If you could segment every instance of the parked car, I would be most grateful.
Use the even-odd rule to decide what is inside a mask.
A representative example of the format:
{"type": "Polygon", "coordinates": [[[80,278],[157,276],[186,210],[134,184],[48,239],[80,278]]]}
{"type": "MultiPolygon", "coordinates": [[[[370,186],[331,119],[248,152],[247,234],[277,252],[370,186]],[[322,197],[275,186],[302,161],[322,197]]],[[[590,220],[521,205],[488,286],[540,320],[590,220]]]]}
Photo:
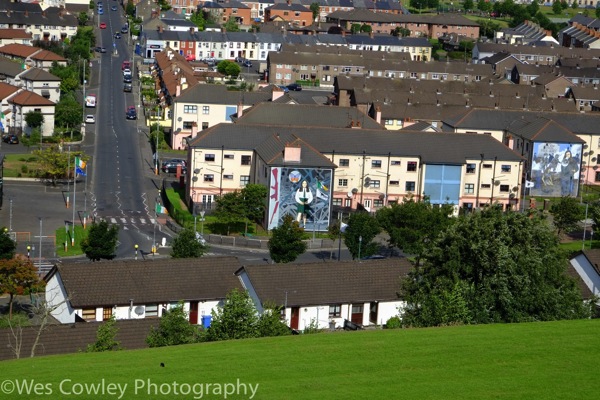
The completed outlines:
{"type": "Polygon", "coordinates": [[[98,12],[99,15],[103,15],[104,14],[103,9],[104,8],[98,8],[97,12],[98,12]]]}
{"type": "Polygon", "coordinates": [[[117,39],[121,39],[121,37],[122,37],[120,32],[116,32],[114,35],[114,38],[117,39]]]}
{"type": "Polygon", "coordinates": [[[19,142],[18,136],[14,134],[6,134],[2,136],[3,143],[4,142],[10,144],[18,144],[19,142]]]}
{"type": "Polygon", "coordinates": [[[131,74],[126,74],[125,76],[124,74],[123,81],[124,83],[128,83],[131,84],[132,82],[132,78],[131,74]]]}
{"type": "Polygon", "coordinates": [[[250,60],[246,60],[243,62],[243,66],[246,67],[252,67],[252,64],[250,60]]]}
{"type": "Polygon", "coordinates": [[[102,53],[106,53],[106,48],[104,47],[99,46],[95,48],[95,52],[102,53]]]}
{"type": "Polygon", "coordinates": [[[131,75],[131,73],[132,73],[130,68],[124,68],[122,71],[122,73],[125,75],[129,75],[127,74],[131,75]]]}
{"type": "Polygon", "coordinates": [[[113,11],[117,11],[117,7],[113,5],[112,7],[111,5],[111,10],[113,11]]]}
{"type": "Polygon", "coordinates": [[[129,106],[126,111],[126,119],[130,120],[134,120],[137,119],[137,114],[135,106],[129,106]]]}
{"type": "Polygon", "coordinates": [[[100,22],[100,29],[106,29],[107,26],[106,23],[102,22],[101,24],[100,22]]]}
{"type": "Polygon", "coordinates": [[[128,33],[128,27],[129,26],[125,25],[121,28],[121,33],[125,34],[128,33]]]}
{"type": "Polygon", "coordinates": [[[125,82],[123,91],[126,92],[132,92],[132,84],[130,83],[126,83],[125,82]]]}
{"type": "Polygon", "coordinates": [[[95,122],[95,116],[90,114],[87,114],[85,118],[85,123],[94,124],[95,122]]]}
{"type": "Polygon", "coordinates": [[[296,83],[294,83],[287,85],[287,88],[291,91],[300,91],[302,90],[302,86],[296,83]]]}
{"type": "Polygon", "coordinates": [[[187,172],[187,168],[185,160],[177,159],[171,159],[173,160],[168,160],[163,162],[161,168],[161,170],[165,173],[176,173],[178,167],[181,167],[181,172],[185,174],[187,172]]]}
{"type": "Polygon", "coordinates": [[[131,62],[127,60],[126,60],[122,62],[122,71],[124,71],[126,69],[130,70],[131,66],[131,62]]]}
{"type": "Polygon", "coordinates": [[[281,88],[280,89],[284,91],[284,93],[288,93],[289,91],[288,87],[286,86],[281,85],[277,87],[281,88]]]}
{"type": "Polygon", "coordinates": [[[245,60],[245,58],[241,57],[236,57],[235,60],[235,62],[243,63],[245,60]]]}
{"type": "Polygon", "coordinates": [[[195,56],[191,54],[189,55],[188,55],[185,57],[186,61],[193,61],[195,60],[195,56]]]}

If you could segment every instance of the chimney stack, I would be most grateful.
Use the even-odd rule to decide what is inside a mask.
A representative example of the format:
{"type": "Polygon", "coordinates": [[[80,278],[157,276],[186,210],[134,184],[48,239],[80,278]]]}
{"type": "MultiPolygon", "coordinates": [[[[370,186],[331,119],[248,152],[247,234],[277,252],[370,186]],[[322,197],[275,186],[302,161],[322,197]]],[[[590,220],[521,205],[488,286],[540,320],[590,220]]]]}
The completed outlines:
{"type": "Polygon", "coordinates": [[[375,111],[375,119],[377,123],[381,124],[381,114],[382,116],[381,110],[379,106],[376,106],[375,111]]]}
{"type": "Polygon", "coordinates": [[[240,101],[237,105],[237,117],[238,119],[242,117],[243,115],[243,103],[240,101]]]}

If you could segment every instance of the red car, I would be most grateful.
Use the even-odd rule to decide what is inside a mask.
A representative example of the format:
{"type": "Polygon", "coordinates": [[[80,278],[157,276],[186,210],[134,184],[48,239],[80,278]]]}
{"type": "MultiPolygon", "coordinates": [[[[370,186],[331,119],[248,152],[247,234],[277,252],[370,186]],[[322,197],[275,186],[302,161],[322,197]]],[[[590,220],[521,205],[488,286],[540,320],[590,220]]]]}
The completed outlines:
{"type": "Polygon", "coordinates": [[[106,23],[102,22],[101,24],[100,22],[100,29],[106,29],[107,26],[106,23]]]}

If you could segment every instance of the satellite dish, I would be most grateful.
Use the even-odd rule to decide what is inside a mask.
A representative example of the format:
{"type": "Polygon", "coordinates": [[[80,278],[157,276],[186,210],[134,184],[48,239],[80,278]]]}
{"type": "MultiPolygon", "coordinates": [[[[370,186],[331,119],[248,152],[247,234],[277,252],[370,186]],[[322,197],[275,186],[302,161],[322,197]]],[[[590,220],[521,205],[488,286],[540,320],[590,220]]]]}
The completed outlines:
{"type": "Polygon", "coordinates": [[[596,160],[596,157],[592,157],[591,161],[594,162],[596,162],[597,158],[596,160]]]}
{"type": "Polygon", "coordinates": [[[367,187],[370,185],[371,179],[372,178],[366,177],[364,180],[364,186],[367,187]]]}
{"type": "Polygon", "coordinates": [[[143,315],[145,311],[145,307],[143,306],[136,306],[134,310],[135,314],[139,316],[143,315]]]}
{"type": "Polygon", "coordinates": [[[515,199],[515,194],[514,193],[510,193],[509,196],[509,198],[513,199],[514,197],[515,199]]]}
{"type": "Polygon", "coordinates": [[[380,200],[384,200],[386,197],[386,195],[384,194],[380,194],[379,198],[380,200]]]}
{"type": "Polygon", "coordinates": [[[199,173],[201,169],[194,169],[193,173],[196,174],[198,174],[199,173]]]}
{"type": "Polygon", "coordinates": [[[589,155],[593,155],[594,153],[593,149],[592,151],[591,149],[589,152],[589,155]]]}
{"type": "Polygon", "coordinates": [[[197,182],[198,181],[198,177],[197,176],[193,176],[192,179],[193,182],[197,182]]]}
{"type": "Polygon", "coordinates": [[[590,154],[588,152],[584,152],[583,155],[583,156],[587,156],[590,154]]]}
{"type": "Polygon", "coordinates": [[[518,186],[514,186],[516,187],[513,187],[512,191],[515,192],[519,191],[518,190],[518,186]]]}
{"type": "Polygon", "coordinates": [[[583,148],[586,149],[588,148],[588,144],[586,142],[584,145],[583,143],[583,148]]]}
{"type": "Polygon", "coordinates": [[[500,181],[499,180],[495,180],[494,183],[495,187],[496,186],[500,185],[500,181]]]}
{"type": "Polygon", "coordinates": [[[358,189],[356,188],[354,188],[351,190],[352,194],[357,194],[358,193],[358,189]]]}
{"type": "Polygon", "coordinates": [[[347,194],[348,199],[349,198],[352,198],[353,196],[353,192],[351,191],[350,190],[347,194]]]}

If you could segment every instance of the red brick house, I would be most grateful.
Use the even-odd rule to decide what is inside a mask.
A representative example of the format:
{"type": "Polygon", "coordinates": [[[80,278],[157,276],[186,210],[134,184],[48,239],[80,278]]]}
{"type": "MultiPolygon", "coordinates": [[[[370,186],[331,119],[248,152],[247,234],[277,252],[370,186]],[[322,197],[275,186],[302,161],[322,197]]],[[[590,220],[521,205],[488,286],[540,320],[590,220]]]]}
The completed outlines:
{"type": "Polygon", "coordinates": [[[299,4],[295,4],[288,0],[287,3],[276,4],[265,9],[265,21],[285,21],[290,22],[294,25],[299,26],[307,26],[312,24],[313,20],[313,15],[310,9],[299,4]]]}

